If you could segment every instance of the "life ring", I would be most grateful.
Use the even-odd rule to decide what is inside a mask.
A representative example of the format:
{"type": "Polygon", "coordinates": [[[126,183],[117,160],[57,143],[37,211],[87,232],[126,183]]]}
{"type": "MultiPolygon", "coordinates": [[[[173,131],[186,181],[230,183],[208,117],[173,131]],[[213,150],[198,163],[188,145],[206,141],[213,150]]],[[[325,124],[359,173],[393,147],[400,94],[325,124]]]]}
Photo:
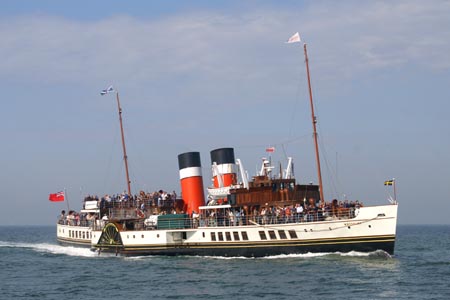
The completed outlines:
{"type": "Polygon", "coordinates": [[[138,218],[145,218],[145,214],[139,209],[136,209],[136,214],[138,218]]]}

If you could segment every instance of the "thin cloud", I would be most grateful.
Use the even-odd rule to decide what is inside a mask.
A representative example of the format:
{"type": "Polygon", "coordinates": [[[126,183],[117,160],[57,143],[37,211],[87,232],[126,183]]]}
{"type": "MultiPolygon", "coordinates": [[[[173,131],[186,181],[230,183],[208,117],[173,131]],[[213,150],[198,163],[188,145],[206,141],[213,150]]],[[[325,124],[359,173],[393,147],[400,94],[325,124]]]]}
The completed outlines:
{"type": "Polygon", "coordinates": [[[261,73],[270,77],[269,72],[281,72],[263,64],[274,56],[282,62],[287,53],[281,42],[293,32],[299,30],[317,53],[315,57],[320,73],[340,72],[344,70],[349,74],[368,70],[412,63],[439,69],[450,69],[450,59],[448,55],[450,35],[450,2],[407,1],[403,2],[359,2],[343,5],[328,2],[309,6],[305,11],[297,12],[271,10],[246,13],[231,16],[205,12],[200,14],[178,15],[164,19],[152,20],[135,19],[127,16],[117,16],[95,21],[76,21],[50,16],[17,17],[0,22],[0,31],[3,41],[0,51],[2,58],[0,76],[15,76],[21,80],[45,80],[51,82],[87,80],[98,80],[112,73],[119,78],[141,81],[162,80],[180,76],[198,77],[201,81],[208,78],[234,77],[259,78],[261,73]]]}

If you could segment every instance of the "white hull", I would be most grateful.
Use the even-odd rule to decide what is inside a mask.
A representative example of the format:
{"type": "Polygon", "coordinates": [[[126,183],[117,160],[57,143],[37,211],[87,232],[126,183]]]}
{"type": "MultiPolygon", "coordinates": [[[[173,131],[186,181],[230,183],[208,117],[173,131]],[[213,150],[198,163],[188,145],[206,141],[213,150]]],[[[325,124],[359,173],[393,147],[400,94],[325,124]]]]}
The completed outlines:
{"type": "Polygon", "coordinates": [[[396,234],[397,212],[398,205],[384,205],[360,208],[357,216],[352,219],[280,224],[236,226],[222,226],[157,230],[121,230],[117,224],[110,223],[102,230],[92,231],[92,246],[103,251],[111,251],[126,255],[177,255],[181,254],[198,255],[249,256],[261,256],[292,253],[350,251],[368,251],[383,250],[393,255],[396,234]]]}
{"type": "Polygon", "coordinates": [[[92,234],[92,230],[90,227],[78,226],[74,226],[61,224],[57,224],[57,239],[59,243],[70,245],[78,245],[82,246],[91,247],[92,234]]]}

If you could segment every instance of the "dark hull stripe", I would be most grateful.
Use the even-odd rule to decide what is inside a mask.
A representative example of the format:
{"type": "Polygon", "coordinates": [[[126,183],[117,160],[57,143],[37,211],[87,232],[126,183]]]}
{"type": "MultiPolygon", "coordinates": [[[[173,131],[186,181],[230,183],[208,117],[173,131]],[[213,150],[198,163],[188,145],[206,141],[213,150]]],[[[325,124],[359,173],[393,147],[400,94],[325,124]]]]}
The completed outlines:
{"type": "Polygon", "coordinates": [[[257,257],[284,254],[298,254],[312,252],[347,252],[352,251],[371,252],[377,250],[383,250],[390,254],[393,254],[395,242],[395,236],[386,236],[379,238],[364,239],[330,240],[308,241],[294,240],[275,243],[269,241],[265,242],[251,243],[229,243],[225,242],[219,243],[210,243],[180,244],[168,246],[128,246],[130,247],[118,246],[108,247],[107,245],[96,247],[108,251],[118,252],[125,255],[197,255],[220,256],[234,256],[257,257]]]}

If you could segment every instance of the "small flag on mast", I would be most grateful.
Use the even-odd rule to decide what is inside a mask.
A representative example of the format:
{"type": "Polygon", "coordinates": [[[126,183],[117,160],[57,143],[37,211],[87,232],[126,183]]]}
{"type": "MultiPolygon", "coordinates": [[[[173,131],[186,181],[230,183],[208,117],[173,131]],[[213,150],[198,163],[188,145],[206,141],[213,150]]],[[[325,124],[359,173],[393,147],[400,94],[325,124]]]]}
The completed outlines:
{"type": "Polygon", "coordinates": [[[111,92],[114,92],[114,89],[112,85],[110,86],[106,89],[102,90],[100,93],[101,95],[105,95],[111,92]]]}
{"type": "Polygon", "coordinates": [[[266,152],[271,153],[275,152],[275,147],[267,147],[266,150],[266,152]]]}
{"type": "Polygon", "coordinates": [[[53,202],[61,202],[65,200],[65,195],[64,191],[62,191],[57,193],[51,194],[49,194],[49,200],[53,202]]]}
{"type": "Polygon", "coordinates": [[[394,180],[386,180],[384,183],[385,186],[392,186],[394,182],[394,180]]]}
{"type": "Polygon", "coordinates": [[[288,39],[286,43],[292,43],[301,42],[301,38],[300,37],[299,32],[296,33],[288,39]]]}

